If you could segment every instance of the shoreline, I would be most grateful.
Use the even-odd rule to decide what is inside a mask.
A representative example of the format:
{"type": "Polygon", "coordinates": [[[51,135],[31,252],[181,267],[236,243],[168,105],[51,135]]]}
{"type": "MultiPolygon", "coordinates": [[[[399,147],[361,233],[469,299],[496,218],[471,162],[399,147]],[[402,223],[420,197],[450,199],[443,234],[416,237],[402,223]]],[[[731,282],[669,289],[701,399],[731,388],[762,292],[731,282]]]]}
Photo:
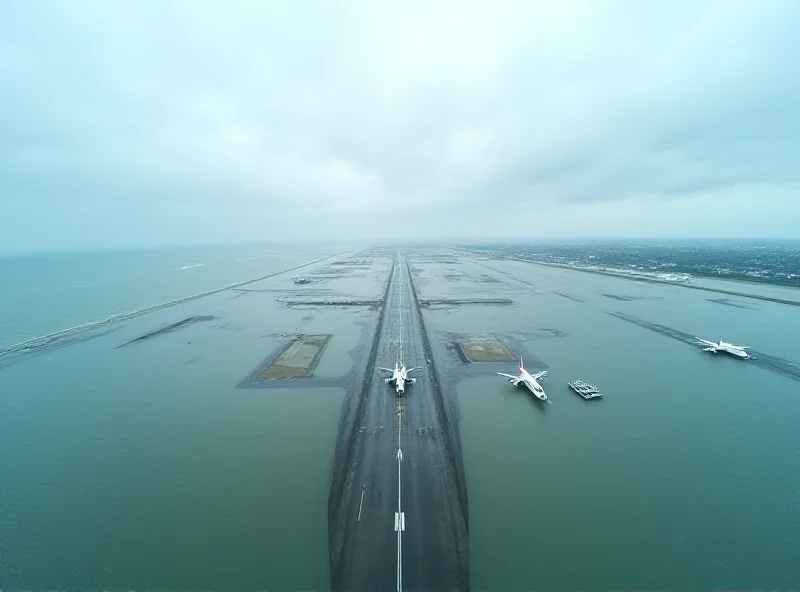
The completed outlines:
{"type": "MultiPolygon", "coordinates": [[[[474,255],[480,255],[498,259],[503,259],[576,271],[586,273],[590,273],[634,281],[646,282],[663,285],[668,285],[729,295],[771,302],[793,306],[800,306],[800,300],[793,300],[718,288],[693,285],[687,283],[664,280],[642,276],[633,276],[624,274],[553,263],[502,255],[488,255],[484,253],[478,253],[474,251],[463,250],[474,255]]],[[[766,282],[746,280],[731,280],[726,279],[722,281],[740,281],[744,283],[751,283],[793,288],[797,288],[796,286],[766,282]]],[[[697,275],[698,278],[718,280],[722,278],[697,275]]]]}
{"type": "Polygon", "coordinates": [[[202,298],[257,282],[305,267],[342,255],[344,253],[338,253],[333,255],[305,263],[295,267],[245,281],[232,284],[139,309],[113,315],[104,319],[88,322],[56,331],[48,334],[27,339],[23,341],[6,345],[0,345],[0,357],[12,353],[40,347],[65,338],[132,318],[202,298]]]}

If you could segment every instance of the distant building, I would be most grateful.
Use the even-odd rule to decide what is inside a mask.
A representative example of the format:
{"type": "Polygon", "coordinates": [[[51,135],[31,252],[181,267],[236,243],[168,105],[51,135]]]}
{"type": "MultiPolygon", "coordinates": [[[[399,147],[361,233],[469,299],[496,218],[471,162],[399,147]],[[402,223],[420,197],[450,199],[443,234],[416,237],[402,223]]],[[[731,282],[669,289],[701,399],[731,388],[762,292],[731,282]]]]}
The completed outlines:
{"type": "Polygon", "coordinates": [[[668,274],[662,274],[658,276],[660,280],[661,279],[669,281],[682,282],[687,282],[691,281],[691,277],[689,274],[679,273],[670,273],[668,274]]]}

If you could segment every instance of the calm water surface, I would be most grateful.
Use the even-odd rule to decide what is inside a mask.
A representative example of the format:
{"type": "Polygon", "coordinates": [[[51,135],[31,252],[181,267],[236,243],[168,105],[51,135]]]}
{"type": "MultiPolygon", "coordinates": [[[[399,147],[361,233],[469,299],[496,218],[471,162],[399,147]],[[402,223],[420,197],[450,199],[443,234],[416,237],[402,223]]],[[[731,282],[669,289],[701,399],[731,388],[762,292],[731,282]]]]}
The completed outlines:
{"type": "MultiPolygon", "coordinates": [[[[800,361],[800,308],[754,301],[750,310],[712,303],[713,294],[507,261],[443,265],[417,262],[422,295],[430,297],[486,290],[488,283],[444,279],[456,267],[468,276],[490,275],[499,281],[491,287],[515,301],[510,307],[467,307],[425,313],[431,331],[523,333],[554,327],[567,335],[526,341],[532,368],[537,358],[551,370],[545,387],[555,404],[544,407],[496,376],[472,378],[459,384],[463,445],[469,491],[472,576],[474,589],[688,589],[786,587],[800,583],[800,382],[727,358],[714,356],[606,314],[618,310],[692,334],[747,343],[766,353],[800,361]],[[576,377],[596,382],[607,394],[603,401],[583,402],[565,386],[576,377]],[[569,293],[584,302],[571,301],[553,292],[569,293]],[[636,298],[623,302],[606,294],[636,298]]],[[[334,337],[318,369],[323,376],[343,376],[354,363],[347,352],[359,342],[360,323],[375,313],[283,308],[269,292],[222,293],[124,322],[113,333],[0,368],[0,588],[323,589],[328,587],[326,504],[330,465],[343,394],[342,389],[236,389],[236,384],[293,331],[332,333],[334,337]],[[193,314],[211,314],[218,318],[136,345],[116,348],[141,333],[193,314]]],[[[377,267],[359,279],[333,280],[319,287],[367,296],[380,293],[382,277],[377,267]]],[[[308,250],[263,260],[253,277],[325,256],[326,252],[308,250]]],[[[212,277],[180,287],[154,289],[154,303],[217,287],[212,277]]],[[[54,309],[42,328],[96,319],[89,305],[80,313],[54,309]]],[[[291,273],[249,286],[269,291],[291,286],[291,273]]],[[[162,268],[170,270],[213,258],[180,256],[162,268]]],[[[151,301],[120,296],[102,312],[151,301]]],[[[216,274],[223,284],[249,278],[229,268],[216,274]]],[[[27,324],[15,321],[18,335],[32,336],[27,324]]],[[[5,327],[16,317],[4,307],[5,327]]],[[[17,294],[36,292],[18,284],[17,294]]],[[[180,276],[201,267],[169,272],[180,276]]]]}
{"type": "Polygon", "coordinates": [[[172,248],[168,249],[70,252],[58,254],[0,255],[0,346],[12,344],[85,323],[104,319],[112,315],[138,310],[236,283],[257,278],[340,252],[343,248],[254,244],[250,245],[172,248]]]}
{"type": "Polygon", "coordinates": [[[530,341],[526,347],[551,369],[544,386],[555,403],[545,406],[491,377],[471,379],[460,384],[463,442],[469,492],[473,583],[477,589],[699,589],[797,586],[800,574],[800,383],[726,357],[717,357],[605,314],[620,310],[685,332],[746,343],[764,352],[800,361],[800,308],[752,301],[752,311],[708,302],[706,292],[656,286],[540,267],[491,263],[536,284],[539,296],[511,295],[519,303],[510,309],[497,309],[484,319],[461,311],[441,320],[442,325],[459,325],[473,331],[521,331],[533,327],[554,327],[570,336],[530,341]],[[567,381],[585,379],[600,385],[606,394],[605,400],[585,402],[567,388],[567,381]],[[552,290],[580,297],[583,304],[555,295],[552,290]],[[622,302],[603,294],[642,298],[622,302]]]}

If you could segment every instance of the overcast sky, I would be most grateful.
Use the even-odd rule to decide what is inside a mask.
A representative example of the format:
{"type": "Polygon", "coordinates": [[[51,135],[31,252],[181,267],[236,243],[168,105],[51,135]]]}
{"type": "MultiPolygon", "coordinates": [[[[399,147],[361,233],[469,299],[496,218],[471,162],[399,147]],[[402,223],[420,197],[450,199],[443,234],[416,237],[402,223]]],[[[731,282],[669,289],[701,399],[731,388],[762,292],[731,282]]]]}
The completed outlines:
{"type": "Polygon", "coordinates": [[[121,246],[294,239],[605,237],[800,237],[800,2],[485,2],[198,2],[26,2],[4,2],[0,29],[0,250],[121,246]]]}

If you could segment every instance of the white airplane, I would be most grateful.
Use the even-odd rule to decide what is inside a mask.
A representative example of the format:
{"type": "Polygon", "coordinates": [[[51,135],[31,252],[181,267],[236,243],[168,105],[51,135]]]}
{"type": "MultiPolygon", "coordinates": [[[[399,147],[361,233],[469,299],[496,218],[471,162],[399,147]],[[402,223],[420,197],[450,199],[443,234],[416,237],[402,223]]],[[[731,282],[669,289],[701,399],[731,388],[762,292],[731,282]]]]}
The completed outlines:
{"type": "Polygon", "coordinates": [[[724,342],[722,339],[717,343],[695,337],[700,344],[707,346],[703,348],[703,351],[714,353],[721,351],[743,359],[748,359],[752,357],[747,351],[748,347],[744,346],[739,346],[724,342]]]}
{"type": "Polygon", "coordinates": [[[406,383],[415,383],[417,378],[408,377],[407,374],[412,371],[419,370],[423,367],[417,367],[406,369],[405,365],[400,365],[397,361],[394,369],[386,368],[378,368],[382,371],[392,372],[392,377],[383,379],[387,383],[394,383],[397,395],[403,395],[404,393],[406,383]]]}
{"type": "Polygon", "coordinates": [[[510,383],[516,386],[522,383],[540,400],[546,402],[551,403],[544,391],[537,381],[545,377],[548,372],[544,371],[532,375],[527,372],[524,367],[522,357],[520,357],[519,371],[517,376],[512,375],[499,372],[496,374],[506,377],[510,383]]]}

